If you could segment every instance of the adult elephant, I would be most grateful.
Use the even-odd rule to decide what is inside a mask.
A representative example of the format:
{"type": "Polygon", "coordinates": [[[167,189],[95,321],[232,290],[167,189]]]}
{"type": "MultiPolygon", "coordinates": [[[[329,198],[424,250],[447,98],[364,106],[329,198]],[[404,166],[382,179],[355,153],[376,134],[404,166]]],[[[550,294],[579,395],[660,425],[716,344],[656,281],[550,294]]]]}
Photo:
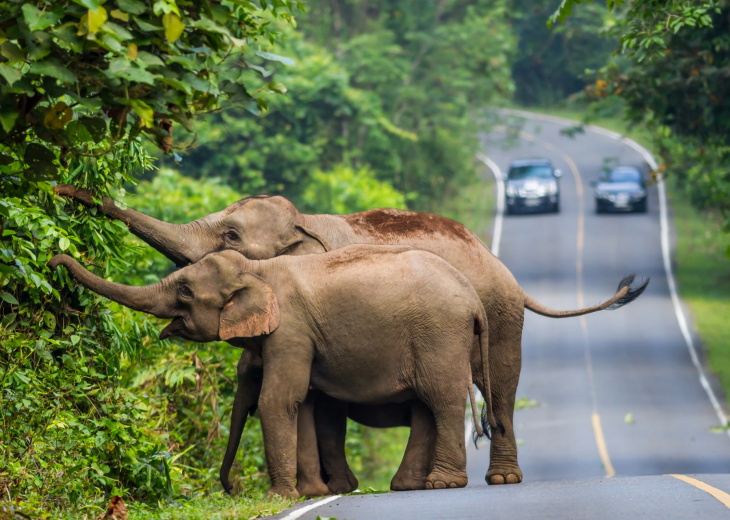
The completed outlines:
{"type": "MultiPolygon", "coordinates": [[[[257,196],[245,198],[223,210],[186,224],[178,225],[158,220],[130,208],[121,209],[105,196],[97,205],[89,192],[67,185],[58,185],[56,192],[98,209],[111,218],[124,221],[132,232],[181,267],[197,261],[210,252],[232,249],[251,259],[266,259],[282,255],[299,255],[325,252],[352,244],[408,245],[437,254],[463,273],[475,288],[484,306],[488,319],[491,390],[494,413],[504,431],[494,434],[490,446],[490,465],[485,478],[488,484],[521,483],[522,473],[517,462],[517,449],[513,425],[514,402],[521,368],[521,340],[525,308],[544,316],[554,318],[574,317],[606,309],[615,309],[632,301],[642,293],[649,281],[632,288],[633,276],[621,279],[617,292],[602,304],[575,310],[555,310],[542,305],[523,291],[509,270],[476,236],[460,223],[438,215],[391,209],[378,209],[347,215],[301,214],[290,200],[280,196],[257,196]]],[[[223,469],[229,468],[231,456],[240,437],[234,423],[223,469]]],[[[329,488],[341,492],[349,489],[352,483],[338,478],[329,488]]],[[[484,395],[484,382],[474,369],[475,382],[484,395]]],[[[478,349],[472,350],[472,368],[479,365],[478,349]]],[[[348,475],[350,470],[338,468],[336,475],[348,475]]],[[[344,452],[334,448],[326,453],[344,452]]],[[[235,409],[233,419],[236,423],[237,413],[235,409]]],[[[303,437],[313,440],[313,434],[303,437]]]]}
{"type": "Polygon", "coordinates": [[[297,469],[296,446],[299,408],[312,387],[344,401],[370,403],[402,403],[416,398],[425,404],[434,418],[436,435],[433,451],[433,466],[424,485],[428,488],[455,488],[467,485],[464,433],[464,396],[471,396],[474,424],[480,434],[496,426],[490,401],[486,315],[481,300],[465,276],[441,258],[426,251],[400,246],[351,245],[322,255],[287,256],[266,260],[250,260],[232,250],[213,253],[148,287],[128,287],[93,275],[68,255],[55,255],[48,263],[52,269],[63,264],[78,282],[98,293],[131,308],[173,320],[161,333],[160,338],[178,336],[197,342],[224,341],[257,353],[263,358],[265,370],[259,402],[268,469],[274,494],[295,498],[300,496],[295,487],[297,469]],[[487,387],[482,425],[477,418],[472,379],[471,353],[474,345],[480,354],[479,372],[487,387]]]}

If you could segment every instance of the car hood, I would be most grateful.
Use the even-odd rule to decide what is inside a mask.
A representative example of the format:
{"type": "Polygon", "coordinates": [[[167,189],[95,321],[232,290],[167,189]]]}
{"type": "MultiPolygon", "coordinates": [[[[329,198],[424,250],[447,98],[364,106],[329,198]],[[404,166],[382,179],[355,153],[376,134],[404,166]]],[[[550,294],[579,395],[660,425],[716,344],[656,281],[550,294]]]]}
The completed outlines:
{"type": "Polygon", "coordinates": [[[626,192],[638,192],[643,191],[643,187],[639,183],[631,182],[601,182],[596,185],[596,191],[605,192],[615,193],[626,192]]]}
{"type": "Polygon", "coordinates": [[[554,179],[527,179],[523,180],[507,180],[507,185],[528,190],[535,188],[551,185],[556,182],[554,179]]]}

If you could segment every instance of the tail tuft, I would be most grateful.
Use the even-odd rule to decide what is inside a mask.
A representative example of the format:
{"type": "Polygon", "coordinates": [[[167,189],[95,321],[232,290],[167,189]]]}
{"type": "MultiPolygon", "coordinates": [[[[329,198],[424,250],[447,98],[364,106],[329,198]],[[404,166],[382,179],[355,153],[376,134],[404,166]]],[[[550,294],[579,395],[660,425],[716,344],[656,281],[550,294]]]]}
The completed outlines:
{"type": "Polygon", "coordinates": [[[639,286],[632,288],[635,277],[634,273],[623,278],[620,282],[617,291],[619,291],[627,286],[629,289],[625,296],[624,296],[608,307],[607,310],[615,310],[633,301],[643,293],[651,278],[646,278],[639,286]]]}
{"type": "Polygon", "coordinates": [[[488,416],[486,407],[486,403],[482,408],[481,413],[481,425],[486,437],[491,441],[491,427],[488,420],[488,416]]]}

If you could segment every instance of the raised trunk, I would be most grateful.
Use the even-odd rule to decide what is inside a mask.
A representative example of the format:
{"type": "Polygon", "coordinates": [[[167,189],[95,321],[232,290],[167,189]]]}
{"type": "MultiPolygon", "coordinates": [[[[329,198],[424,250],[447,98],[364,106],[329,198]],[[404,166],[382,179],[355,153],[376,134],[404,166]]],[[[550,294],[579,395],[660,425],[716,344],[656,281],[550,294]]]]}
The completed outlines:
{"type": "Polygon", "coordinates": [[[110,218],[123,221],[127,225],[131,232],[175,263],[178,267],[182,267],[198,260],[202,257],[196,245],[198,240],[191,235],[190,224],[183,225],[171,224],[154,218],[130,208],[121,209],[109,197],[103,197],[100,204],[96,204],[90,191],[83,189],[78,189],[70,185],[58,185],[55,189],[56,193],[62,196],[70,197],[90,207],[96,207],[110,218]]]}
{"type": "Polygon", "coordinates": [[[91,273],[69,255],[61,254],[53,257],[48,263],[49,267],[53,270],[59,265],[64,265],[75,280],[87,288],[107,298],[130,308],[154,315],[160,318],[171,318],[175,317],[171,310],[172,306],[166,303],[161,283],[142,287],[129,286],[108,281],[91,273]]]}

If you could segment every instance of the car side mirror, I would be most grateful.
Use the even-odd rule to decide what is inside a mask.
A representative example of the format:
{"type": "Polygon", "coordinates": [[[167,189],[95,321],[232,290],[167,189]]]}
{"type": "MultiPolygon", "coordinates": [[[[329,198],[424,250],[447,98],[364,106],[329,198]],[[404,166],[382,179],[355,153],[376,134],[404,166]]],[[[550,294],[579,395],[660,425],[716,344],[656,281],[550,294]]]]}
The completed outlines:
{"type": "Polygon", "coordinates": [[[562,171],[559,169],[555,169],[553,173],[556,178],[560,178],[562,175],[562,171]]]}

